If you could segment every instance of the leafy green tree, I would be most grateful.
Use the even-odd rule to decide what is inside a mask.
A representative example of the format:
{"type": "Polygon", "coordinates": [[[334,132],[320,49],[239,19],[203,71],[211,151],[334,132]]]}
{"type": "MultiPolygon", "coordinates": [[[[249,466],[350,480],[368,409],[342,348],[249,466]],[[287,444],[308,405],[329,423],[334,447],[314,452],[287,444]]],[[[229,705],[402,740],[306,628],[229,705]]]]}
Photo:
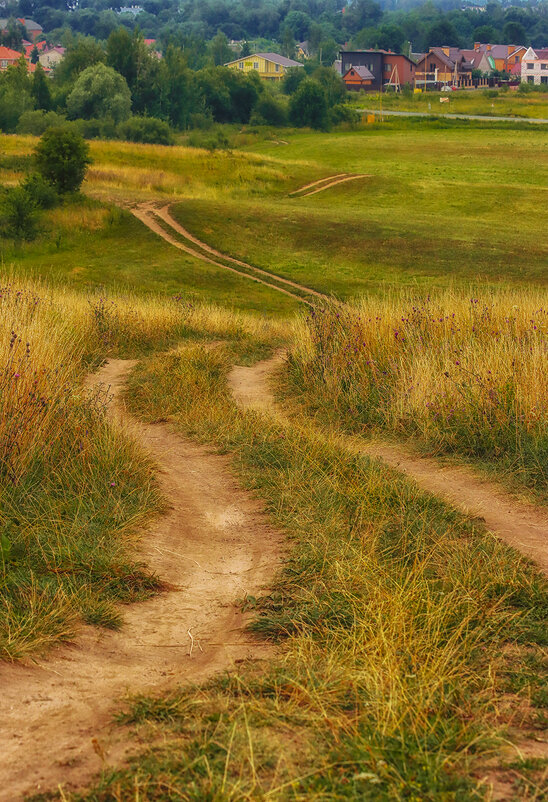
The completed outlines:
{"type": "Polygon", "coordinates": [[[529,41],[524,27],[520,22],[510,21],[505,23],[502,34],[505,45],[506,44],[525,45],[529,41]]]}
{"type": "Polygon", "coordinates": [[[2,228],[5,234],[17,240],[30,240],[36,235],[37,212],[36,205],[28,192],[21,186],[9,188],[5,193],[0,204],[0,219],[2,223],[2,228]]]}
{"type": "Polygon", "coordinates": [[[9,67],[4,73],[0,72],[0,130],[9,133],[14,132],[21,116],[24,112],[32,109],[34,104],[31,92],[31,82],[28,74],[27,65],[22,56],[18,63],[9,67]]]}
{"type": "Polygon", "coordinates": [[[314,80],[308,78],[303,80],[295,93],[291,96],[289,106],[289,117],[291,122],[297,126],[309,126],[316,129],[326,130],[328,126],[328,106],[325,91],[321,85],[314,80]]]}
{"type": "Polygon", "coordinates": [[[208,53],[212,62],[216,66],[221,66],[228,62],[234,60],[234,54],[228,44],[228,38],[220,29],[208,45],[208,53]]]}
{"type": "Polygon", "coordinates": [[[452,23],[445,18],[429,26],[426,36],[426,48],[448,45],[457,47],[461,45],[458,33],[452,23]]]}
{"type": "Polygon", "coordinates": [[[37,64],[39,61],[39,52],[35,44],[31,52],[30,60],[32,64],[37,64]]]}
{"type": "Polygon", "coordinates": [[[313,72],[311,77],[323,87],[328,107],[329,108],[344,101],[347,96],[347,89],[341,77],[330,67],[320,67],[313,72]]]}
{"type": "Polygon", "coordinates": [[[473,32],[473,38],[474,42],[486,43],[493,43],[497,41],[498,35],[495,29],[492,25],[482,25],[475,28],[473,32]]]}
{"type": "Polygon", "coordinates": [[[32,79],[31,91],[31,95],[34,100],[35,109],[50,111],[52,107],[52,98],[50,86],[48,79],[40,63],[37,63],[32,79]]]}
{"type": "Polygon", "coordinates": [[[173,126],[180,129],[188,128],[191,116],[194,112],[199,111],[196,84],[196,74],[188,68],[187,62],[181,49],[171,45],[167,48],[165,56],[160,65],[160,71],[158,81],[158,96],[161,101],[161,116],[170,121],[173,126]]]}
{"type": "Polygon", "coordinates": [[[54,186],[59,194],[64,194],[78,191],[84,179],[87,168],[91,161],[89,154],[89,146],[80,134],[70,127],[50,128],[43,134],[35,150],[35,161],[38,174],[54,186]]]}
{"type": "Polygon", "coordinates": [[[133,37],[126,28],[121,26],[109,35],[106,46],[106,64],[114,69],[124,77],[130,89],[134,86],[137,77],[138,39],[135,35],[133,37]]]}
{"type": "Polygon", "coordinates": [[[89,67],[105,61],[105,53],[101,44],[96,41],[93,37],[87,36],[80,36],[67,50],[63,59],[56,68],[54,78],[56,84],[60,85],[64,83],[73,83],[82,72],[89,67]]]}
{"type": "Polygon", "coordinates": [[[244,40],[240,53],[240,58],[245,58],[250,55],[251,55],[251,50],[249,44],[247,40],[244,40]]]}
{"type": "Polygon", "coordinates": [[[282,54],[283,55],[288,58],[295,58],[295,40],[293,32],[290,26],[285,23],[281,32],[282,36],[282,42],[281,46],[282,54]]]}
{"type": "Polygon", "coordinates": [[[284,77],[282,86],[285,93],[291,95],[297,90],[300,84],[306,77],[305,70],[301,67],[294,67],[287,71],[284,77]]]}
{"type": "Polygon", "coordinates": [[[74,119],[81,118],[85,119],[110,117],[116,124],[128,118],[131,112],[131,95],[125,78],[111,68],[99,63],[87,68],[81,73],[67,99],[67,111],[70,118],[74,119]]]}
{"type": "Polygon", "coordinates": [[[264,125],[283,126],[287,124],[288,119],[288,115],[286,107],[280,98],[278,98],[267,92],[264,92],[257,102],[253,111],[250,121],[253,124],[264,125]]]}

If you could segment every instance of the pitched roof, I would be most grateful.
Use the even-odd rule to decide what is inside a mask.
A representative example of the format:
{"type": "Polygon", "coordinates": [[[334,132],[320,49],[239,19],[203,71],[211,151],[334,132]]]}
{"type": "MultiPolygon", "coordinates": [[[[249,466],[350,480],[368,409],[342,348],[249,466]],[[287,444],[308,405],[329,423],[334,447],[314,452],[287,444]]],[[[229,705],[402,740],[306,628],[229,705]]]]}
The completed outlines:
{"type": "MultiPolygon", "coordinates": [[[[22,18],[17,18],[16,22],[20,22],[28,31],[41,31],[44,29],[39,24],[34,21],[30,19],[22,18]]],[[[10,20],[7,18],[2,18],[0,21],[0,29],[5,29],[7,25],[10,20]]]]}
{"type": "Polygon", "coordinates": [[[22,53],[21,53],[10,48],[4,46],[0,46],[0,59],[5,60],[18,60],[22,57],[22,53]]]}
{"type": "Polygon", "coordinates": [[[534,51],[537,59],[542,60],[547,60],[548,58],[548,48],[544,48],[540,49],[535,49],[534,51]]]}
{"type": "MultiPolygon", "coordinates": [[[[279,55],[275,53],[258,53],[254,55],[256,55],[274,63],[276,63],[282,66],[287,67],[303,66],[303,64],[292,59],[279,55]]],[[[249,58],[249,56],[245,58],[249,58]]]]}
{"type": "Polygon", "coordinates": [[[374,80],[374,76],[368,68],[364,66],[351,66],[346,72],[343,77],[343,80],[345,76],[352,72],[356,73],[362,80],[374,80]]]}

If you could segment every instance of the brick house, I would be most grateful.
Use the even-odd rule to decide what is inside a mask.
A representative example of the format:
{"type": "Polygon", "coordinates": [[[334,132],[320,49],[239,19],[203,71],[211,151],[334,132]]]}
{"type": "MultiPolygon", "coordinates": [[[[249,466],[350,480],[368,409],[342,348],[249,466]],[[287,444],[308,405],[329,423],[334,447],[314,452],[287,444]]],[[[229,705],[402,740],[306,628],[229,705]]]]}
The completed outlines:
{"type": "Polygon", "coordinates": [[[394,82],[396,75],[400,84],[413,84],[415,77],[415,64],[409,57],[384,50],[360,50],[358,51],[341,51],[340,55],[341,63],[341,73],[345,82],[349,86],[346,76],[352,68],[366,68],[373,77],[370,84],[365,84],[362,88],[378,92],[382,87],[394,82]]]}

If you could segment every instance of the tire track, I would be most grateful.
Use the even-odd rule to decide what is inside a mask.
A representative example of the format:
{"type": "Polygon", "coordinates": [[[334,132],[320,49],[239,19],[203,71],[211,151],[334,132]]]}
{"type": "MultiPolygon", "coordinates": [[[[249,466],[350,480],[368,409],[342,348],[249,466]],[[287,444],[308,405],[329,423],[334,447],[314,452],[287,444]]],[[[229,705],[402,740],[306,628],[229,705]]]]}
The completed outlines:
{"type": "MultiPolygon", "coordinates": [[[[383,463],[413,479],[419,487],[443,499],[455,508],[470,516],[481,518],[489,531],[534,561],[544,574],[548,575],[548,511],[531,504],[516,500],[507,494],[502,486],[492,481],[484,479],[470,468],[440,466],[435,460],[419,456],[410,452],[403,446],[380,441],[367,442],[358,436],[337,434],[336,439],[342,446],[353,453],[380,459],[383,463]]],[[[234,367],[231,373],[230,381],[232,392],[241,405],[269,411],[283,418],[285,414],[277,409],[269,383],[271,376],[283,362],[284,354],[279,351],[273,358],[261,362],[252,367],[234,367]]]]}
{"type": "Polygon", "coordinates": [[[172,218],[168,211],[169,206],[157,208],[155,204],[149,202],[130,207],[130,212],[145,225],[171,245],[200,260],[232,272],[240,276],[256,282],[289,296],[300,302],[311,305],[310,301],[304,296],[309,295],[325,301],[329,300],[325,294],[229,256],[217,251],[194,237],[172,218]],[[159,224],[158,219],[162,220],[174,233],[184,238],[183,242],[173,236],[159,224]],[[252,272],[248,273],[218,261],[219,259],[236,264],[252,272]],[[279,282],[304,294],[302,295],[277,285],[273,281],[279,282]],[[208,253],[218,258],[211,258],[208,253]]]}

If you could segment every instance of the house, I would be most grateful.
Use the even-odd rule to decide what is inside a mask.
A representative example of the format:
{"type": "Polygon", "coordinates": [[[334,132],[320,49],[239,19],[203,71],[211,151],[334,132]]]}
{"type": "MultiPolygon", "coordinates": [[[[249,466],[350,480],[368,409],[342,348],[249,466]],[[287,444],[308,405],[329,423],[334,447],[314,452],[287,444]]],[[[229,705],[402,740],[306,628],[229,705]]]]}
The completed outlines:
{"type": "Polygon", "coordinates": [[[297,54],[299,58],[309,59],[311,55],[310,50],[309,43],[306,39],[305,41],[299,42],[296,47],[297,54]]]}
{"type": "Polygon", "coordinates": [[[495,71],[511,73],[514,66],[521,63],[527,49],[526,47],[517,45],[495,45],[488,43],[484,43],[474,42],[474,52],[484,54],[489,64],[489,70],[481,70],[484,72],[491,72],[495,71]]]}
{"type": "Polygon", "coordinates": [[[44,68],[53,69],[63,60],[66,48],[59,46],[53,46],[55,47],[48,48],[42,51],[39,55],[39,62],[44,68]]]}
{"type": "Polygon", "coordinates": [[[9,67],[17,64],[22,57],[22,53],[16,51],[4,46],[0,46],[0,71],[5,71],[9,67]]]}
{"type": "Polygon", "coordinates": [[[374,91],[378,91],[384,86],[398,83],[401,85],[414,83],[416,65],[409,57],[384,50],[360,50],[358,51],[341,51],[340,55],[341,63],[341,73],[344,79],[352,68],[365,68],[372,76],[371,83],[360,87],[374,91]]]}
{"type": "Polygon", "coordinates": [[[531,47],[526,50],[521,63],[521,82],[539,85],[544,84],[548,84],[548,48],[538,49],[534,49],[531,47]]]}
{"type": "Polygon", "coordinates": [[[366,66],[357,66],[355,67],[351,67],[342,77],[347,89],[357,91],[361,89],[371,89],[374,80],[374,76],[366,66]]]}
{"type": "MultiPolygon", "coordinates": [[[[17,18],[17,22],[21,23],[25,28],[31,41],[34,42],[43,32],[43,28],[37,23],[30,19],[22,18],[17,18]]],[[[3,18],[5,19],[0,19],[0,33],[4,35],[4,34],[8,33],[9,19],[3,18]]]]}
{"type": "Polygon", "coordinates": [[[26,58],[30,59],[35,46],[39,53],[48,48],[45,40],[43,40],[33,43],[23,40],[24,53],[26,58]]]}
{"type": "Polygon", "coordinates": [[[466,61],[472,62],[472,69],[477,70],[483,74],[486,75],[490,73],[495,69],[493,60],[488,58],[487,53],[483,50],[471,50],[465,49],[461,51],[466,61]]]}
{"type": "Polygon", "coordinates": [[[254,71],[258,72],[260,77],[269,80],[281,80],[284,76],[288,69],[296,67],[303,67],[302,63],[296,61],[274,53],[255,53],[255,54],[226,63],[226,67],[244,72],[249,72],[254,71]]]}
{"type": "Polygon", "coordinates": [[[462,81],[467,81],[471,79],[471,75],[475,63],[465,55],[465,51],[448,46],[431,48],[417,63],[416,74],[416,85],[436,84],[440,83],[457,85],[462,81]]]}

